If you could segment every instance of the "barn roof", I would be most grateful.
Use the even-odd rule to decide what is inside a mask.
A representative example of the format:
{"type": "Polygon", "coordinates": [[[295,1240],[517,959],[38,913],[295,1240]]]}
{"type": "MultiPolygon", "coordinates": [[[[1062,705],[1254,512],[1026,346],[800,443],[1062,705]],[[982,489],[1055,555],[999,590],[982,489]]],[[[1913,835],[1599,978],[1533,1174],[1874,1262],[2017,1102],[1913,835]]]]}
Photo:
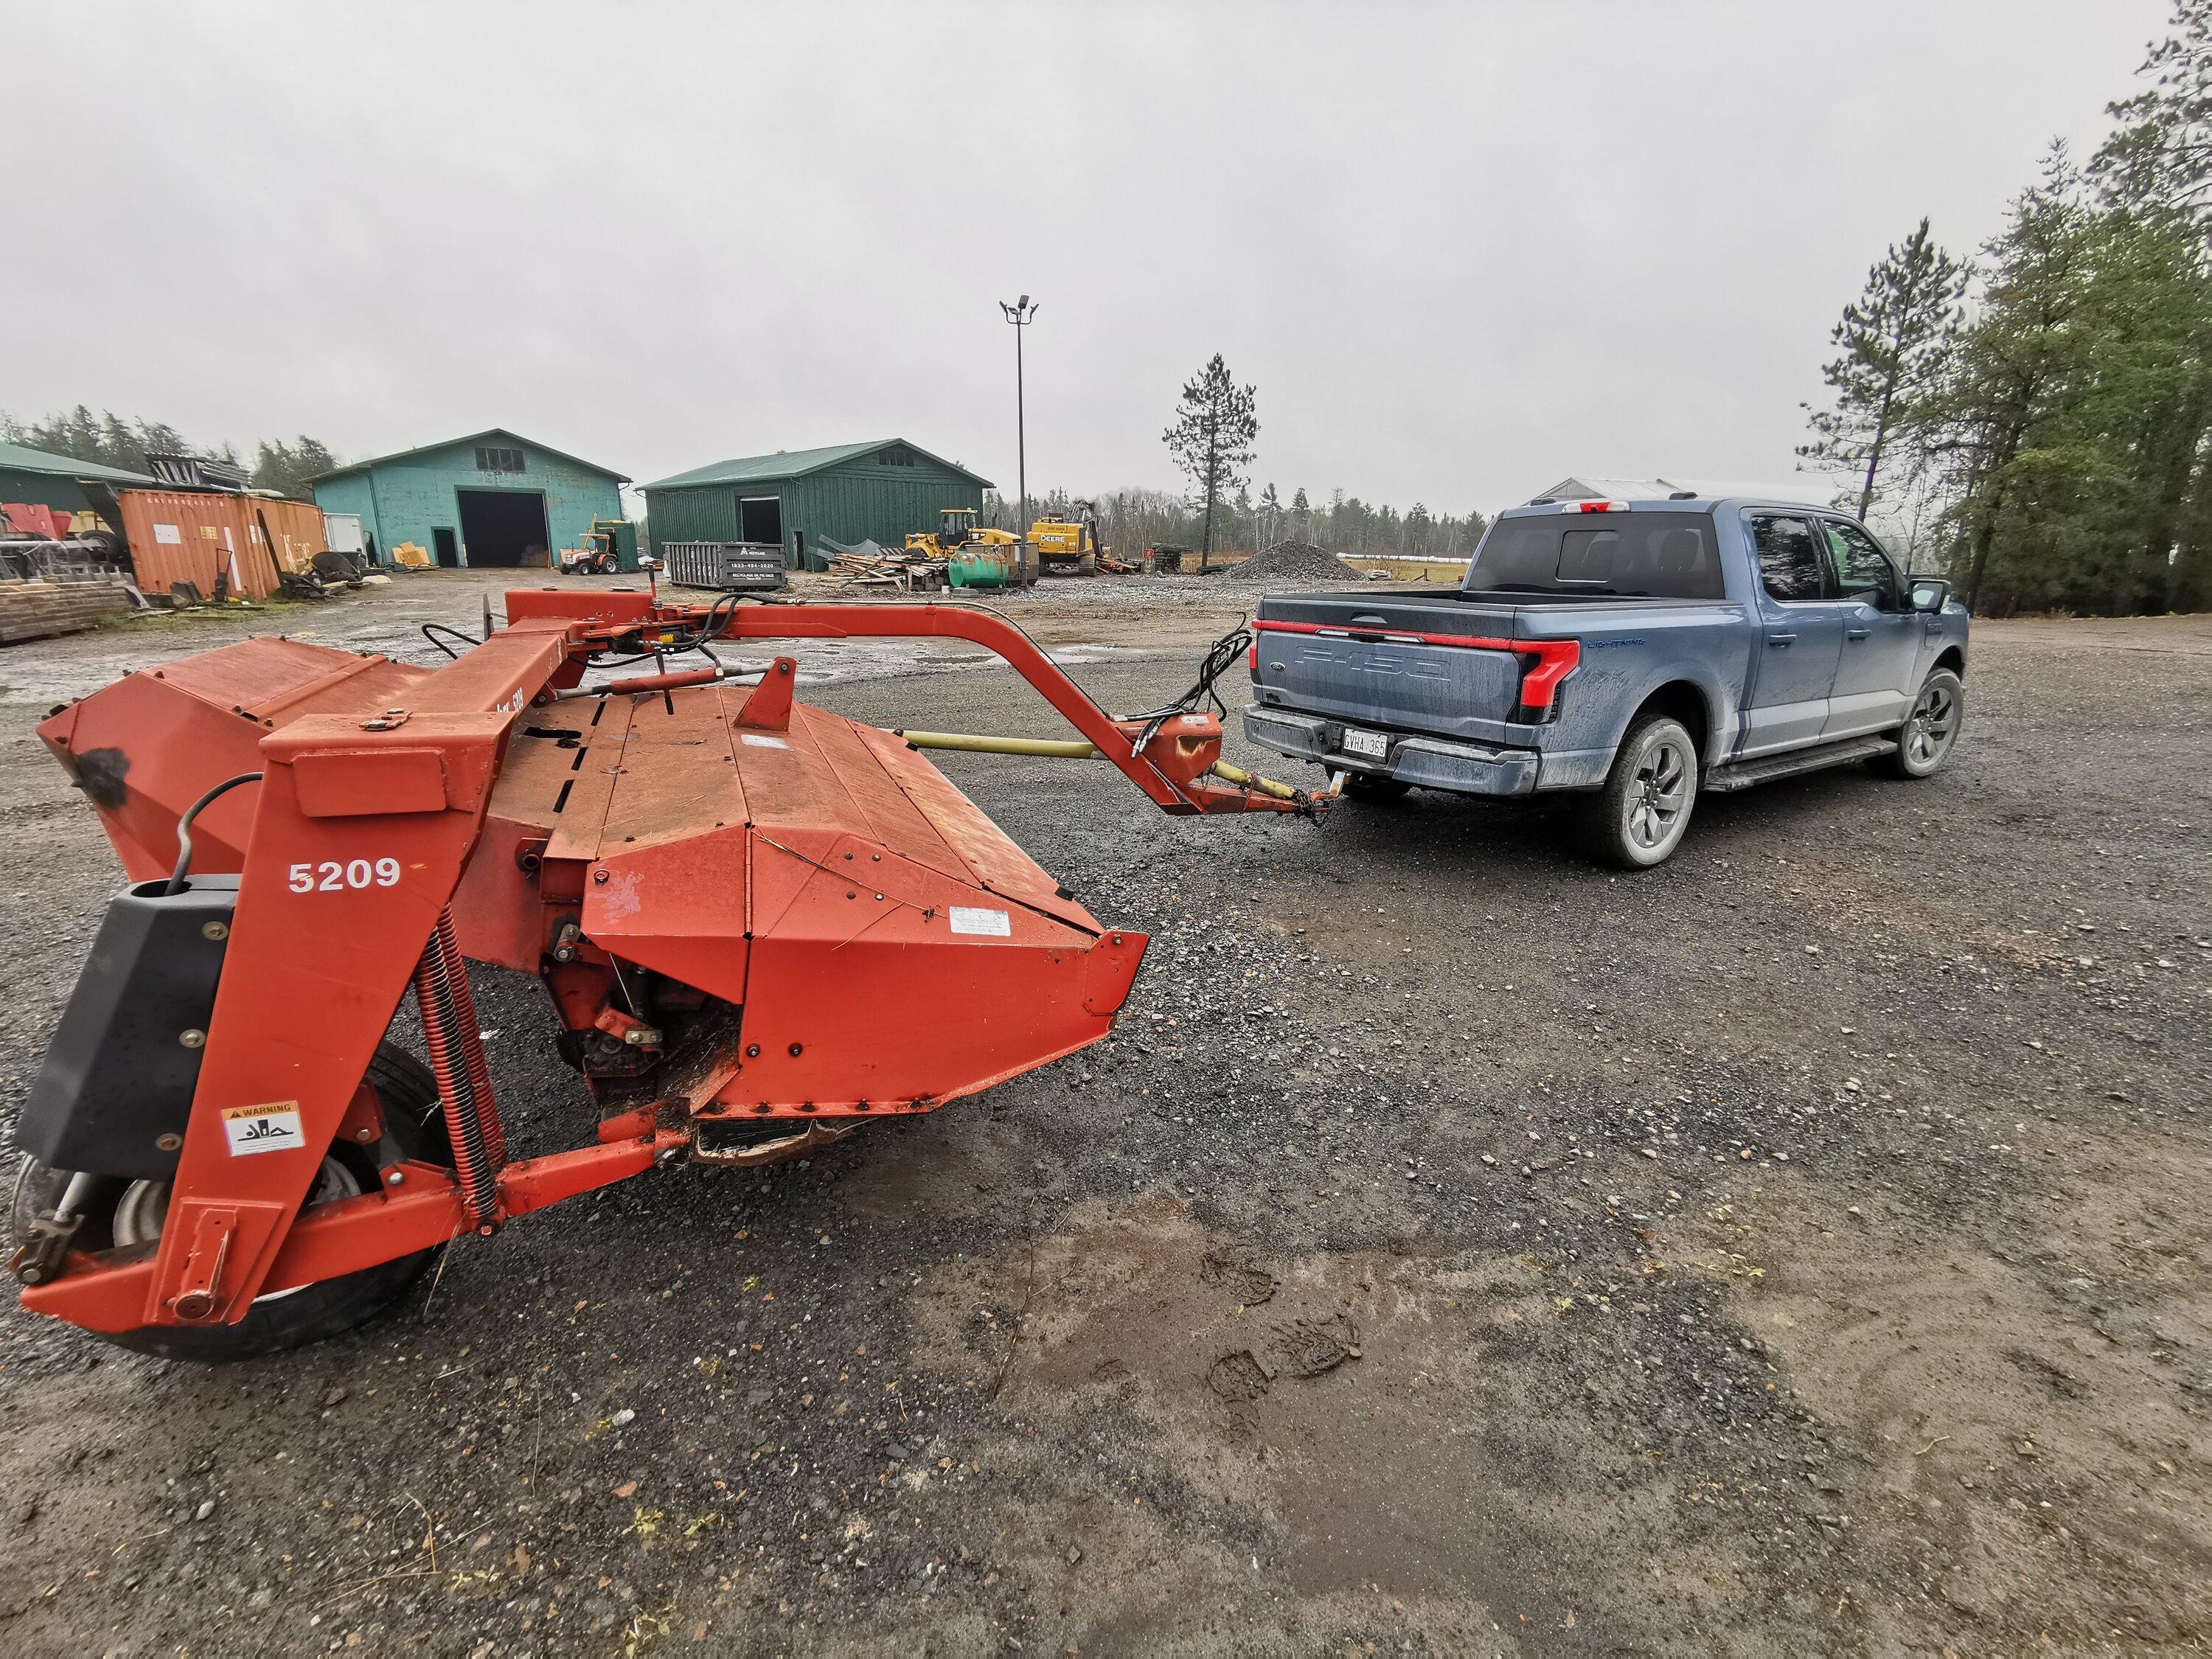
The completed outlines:
{"type": "Polygon", "coordinates": [[[149,475],[0,441],[0,469],[121,484],[154,486],[158,482],[149,475]]]}
{"type": "Polygon", "coordinates": [[[619,482],[629,482],[629,476],[531,439],[506,428],[489,428],[482,431],[369,458],[337,467],[306,481],[312,484],[455,447],[474,445],[492,439],[506,439],[619,482]]]}
{"type": "Polygon", "coordinates": [[[790,478],[827,470],[895,445],[985,488],[992,488],[992,482],[901,438],[886,439],[776,453],[720,461],[645,484],[647,489],[674,489],[696,485],[747,483],[790,478]]]}

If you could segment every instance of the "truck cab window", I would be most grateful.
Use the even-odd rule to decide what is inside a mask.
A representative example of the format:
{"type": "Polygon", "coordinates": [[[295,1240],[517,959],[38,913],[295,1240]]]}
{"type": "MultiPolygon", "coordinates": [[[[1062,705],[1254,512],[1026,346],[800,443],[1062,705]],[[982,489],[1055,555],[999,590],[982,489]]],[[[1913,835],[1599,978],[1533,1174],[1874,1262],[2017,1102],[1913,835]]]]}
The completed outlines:
{"type": "Polygon", "coordinates": [[[1484,537],[1464,586],[1469,594],[1532,594],[1708,599],[1721,599],[1725,591],[1710,518],[1703,514],[1616,510],[1596,519],[1554,512],[1499,518],[1484,537]]]}
{"type": "Polygon", "coordinates": [[[1838,520],[1825,520],[1841,597],[1849,599],[1863,599],[1881,608],[1895,609],[1900,588],[1895,567],[1871,535],[1858,525],[1838,520]]]}
{"type": "Polygon", "coordinates": [[[1786,603],[1824,599],[1825,574],[1811,520],[1802,517],[1755,513],[1750,518],[1750,532],[1764,586],[1770,598],[1786,603]]]}

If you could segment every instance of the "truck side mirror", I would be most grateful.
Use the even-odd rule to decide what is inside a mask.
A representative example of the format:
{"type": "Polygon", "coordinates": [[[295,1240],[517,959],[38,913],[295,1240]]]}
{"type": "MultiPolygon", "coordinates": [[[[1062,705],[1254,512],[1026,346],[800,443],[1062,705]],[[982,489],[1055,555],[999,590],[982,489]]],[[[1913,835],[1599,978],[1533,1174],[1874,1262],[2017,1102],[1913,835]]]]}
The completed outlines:
{"type": "Polygon", "coordinates": [[[1916,577],[1909,584],[1909,605],[1912,611],[1926,614],[1940,613],[1947,601],[1951,584],[1943,579],[1916,577]]]}

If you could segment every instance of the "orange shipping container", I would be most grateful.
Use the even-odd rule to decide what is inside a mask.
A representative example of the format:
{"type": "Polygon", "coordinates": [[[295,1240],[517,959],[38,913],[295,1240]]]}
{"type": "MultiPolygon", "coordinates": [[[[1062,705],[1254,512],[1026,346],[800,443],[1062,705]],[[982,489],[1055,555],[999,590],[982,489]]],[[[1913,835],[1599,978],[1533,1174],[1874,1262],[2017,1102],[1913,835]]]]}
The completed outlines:
{"type": "Polygon", "coordinates": [[[250,539],[258,543],[265,522],[271,554],[279,570],[297,574],[311,571],[315,556],[328,550],[324,520],[319,507],[295,501],[249,496],[243,499],[240,507],[251,531],[250,539]]]}
{"type": "Polygon", "coordinates": [[[243,506],[250,499],[229,495],[124,490],[118,492],[125,538],[142,592],[165,596],[176,581],[191,581],[204,598],[212,598],[219,574],[228,571],[231,594],[262,599],[275,592],[278,585],[276,565],[243,506]]]}

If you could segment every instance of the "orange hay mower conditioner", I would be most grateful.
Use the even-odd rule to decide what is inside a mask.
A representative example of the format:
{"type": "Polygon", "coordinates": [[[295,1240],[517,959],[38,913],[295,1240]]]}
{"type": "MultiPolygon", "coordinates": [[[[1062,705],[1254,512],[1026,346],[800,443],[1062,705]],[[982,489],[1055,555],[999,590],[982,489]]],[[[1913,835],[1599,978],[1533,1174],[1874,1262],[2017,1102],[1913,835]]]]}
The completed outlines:
{"type": "Polygon", "coordinates": [[[1107,759],[1169,813],[1314,809],[1315,802],[1219,762],[1220,723],[1191,698],[1137,720],[1110,720],[1017,628],[989,612],[956,605],[671,605],[647,592],[520,590],[507,594],[505,625],[436,672],[282,639],[257,639],[137,672],[50,717],[40,733],[98,811],[132,884],[113,901],[21,1116],[12,1262],[25,1306],[152,1352],[212,1359],[266,1351],[343,1330],[391,1300],[440,1243],[683,1157],[737,1164],[769,1162],[842,1135],[873,1115],[929,1111],[1102,1039],[1127,997],[1147,939],[1096,921],[901,737],[793,701],[791,659],[741,670],[714,654],[742,640],[901,635],[965,639],[1001,654],[1107,759]],[[507,1158],[465,969],[471,959],[538,975],[599,1115],[592,1143],[538,1158],[507,1158]],[[399,1002],[412,988],[430,1066],[386,1040],[399,1002]],[[586,687],[588,666],[649,660],[656,671],[586,687]],[[669,672],[665,657],[694,651],[709,665],[669,672]]]}

